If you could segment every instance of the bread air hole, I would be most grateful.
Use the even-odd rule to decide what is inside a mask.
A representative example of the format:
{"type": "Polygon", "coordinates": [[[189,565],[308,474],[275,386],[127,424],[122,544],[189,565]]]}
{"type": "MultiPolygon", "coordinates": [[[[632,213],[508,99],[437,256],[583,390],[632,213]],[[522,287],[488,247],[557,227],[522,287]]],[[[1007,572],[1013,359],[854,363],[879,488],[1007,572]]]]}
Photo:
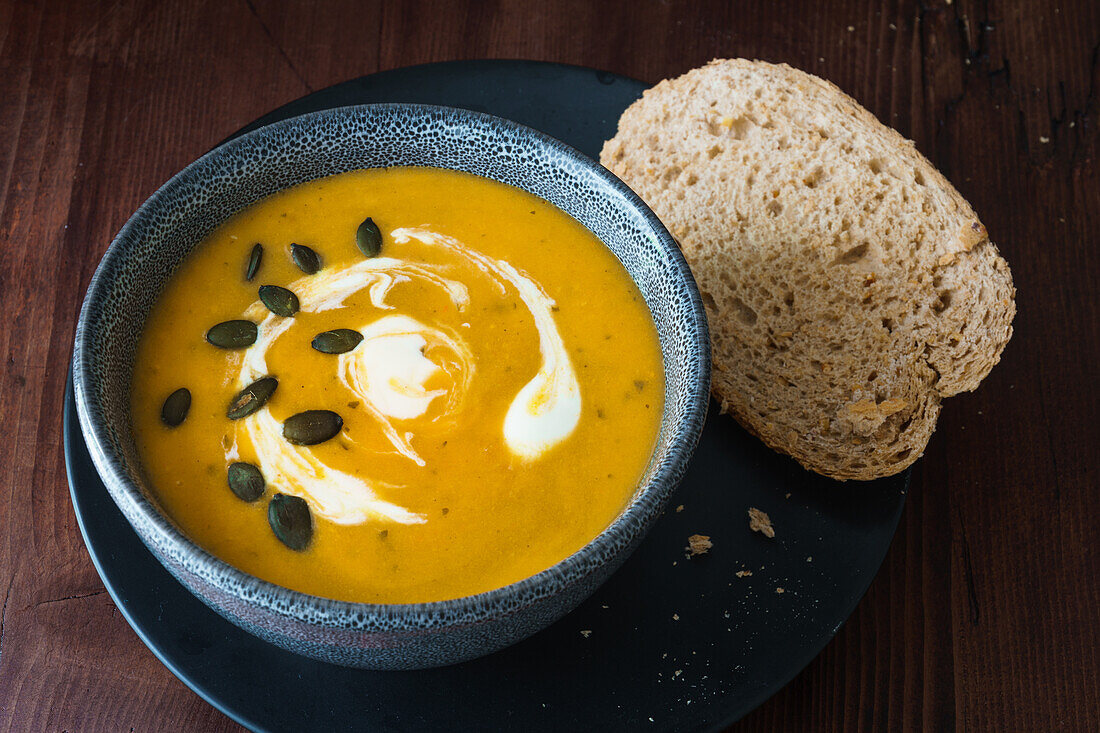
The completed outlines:
{"type": "Polygon", "coordinates": [[[738,298],[734,297],[731,301],[731,306],[739,320],[746,325],[753,325],[757,320],[757,313],[750,307],[738,298]]]}
{"type": "Polygon", "coordinates": [[[745,138],[755,124],[752,120],[744,116],[733,119],[729,127],[729,136],[735,139],[740,140],[745,138]]]}
{"type": "Polygon", "coordinates": [[[953,290],[947,289],[948,290],[941,291],[937,300],[933,305],[932,309],[936,314],[940,314],[950,306],[953,296],[953,290]]]}
{"type": "Polygon", "coordinates": [[[848,250],[836,258],[832,263],[834,265],[851,265],[859,261],[865,257],[869,248],[869,243],[864,242],[848,250]]]}

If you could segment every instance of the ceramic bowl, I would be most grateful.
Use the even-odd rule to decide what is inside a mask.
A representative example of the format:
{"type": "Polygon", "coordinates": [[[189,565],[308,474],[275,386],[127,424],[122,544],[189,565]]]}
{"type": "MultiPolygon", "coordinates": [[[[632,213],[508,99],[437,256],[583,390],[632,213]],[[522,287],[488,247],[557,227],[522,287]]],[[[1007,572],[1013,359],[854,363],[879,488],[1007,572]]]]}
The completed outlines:
{"type": "Polygon", "coordinates": [[[336,664],[376,669],[413,669],[445,665],[487,654],[535,633],[577,606],[624,561],[662,510],[686,468],[702,429],[708,403],[710,346],[704,311],[693,278],[675,243],[653,213],[626,185],[585,155],[538,132],[502,119],[459,109],[404,104],[348,107],[310,114],[273,124],[223,144],[184,169],[147,200],[118,233],[93,277],[77,325],[74,358],[74,385],[80,426],[95,465],[114,502],[152,553],[180,582],[215,611],[242,628],[284,649],[336,664]],[[266,196],[302,182],[354,169],[397,166],[447,167],[511,184],[547,200],[585,225],[614,252],[643,293],[659,334],[665,370],[665,404],[657,446],[632,499],[615,521],[584,548],[547,570],[503,588],[454,600],[416,604],[365,604],[330,600],[293,591],[243,573],[200,548],[161,510],[143,472],[132,434],[129,393],[136,344],[149,311],[174,270],[203,237],[238,211],[266,196]]]}

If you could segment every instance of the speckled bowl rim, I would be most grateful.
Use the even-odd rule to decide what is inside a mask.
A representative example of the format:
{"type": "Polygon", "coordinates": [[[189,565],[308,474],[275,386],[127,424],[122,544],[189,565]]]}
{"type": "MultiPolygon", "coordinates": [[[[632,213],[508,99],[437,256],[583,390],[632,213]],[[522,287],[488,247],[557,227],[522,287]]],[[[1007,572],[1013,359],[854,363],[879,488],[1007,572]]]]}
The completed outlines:
{"type": "MultiPolygon", "coordinates": [[[[424,630],[449,626],[443,619],[460,619],[463,626],[509,616],[521,610],[508,600],[520,596],[530,603],[554,595],[602,566],[592,558],[618,557],[650,529],[682,477],[701,436],[709,402],[711,366],[709,330],[703,303],[688,265],[671,235],[650,208],[624,183],[596,161],[572,147],[540,131],[494,115],[442,105],[391,103],[344,106],[313,112],[266,125],[219,145],[175,174],[137,209],[112,241],[90,281],[76,326],[73,363],[74,392],[80,426],[95,466],[115,503],[146,545],[179,547],[182,568],[217,588],[271,613],[300,620],[308,617],[320,628],[350,628],[372,618],[382,620],[389,631],[424,630]],[[515,131],[583,165],[644,220],[654,238],[649,243],[659,249],[686,286],[692,320],[684,325],[693,330],[697,367],[684,375],[694,386],[685,418],[672,429],[664,462],[610,525],[582,548],[551,567],[509,585],[474,595],[440,601],[400,604],[363,603],[338,600],[295,591],[247,573],[222,560],[195,543],[148,499],[120,468],[126,462],[112,450],[94,408],[92,361],[86,353],[90,324],[108,293],[109,276],[128,255],[124,247],[132,232],[172,191],[189,185],[191,172],[207,161],[253,144],[271,130],[333,116],[386,108],[455,114],[515,131]],[[152,536],[144,536],[131,519],[133,513],[145,520],[152,536]],[[252,589],[247,598],[239,592],[244,588],[252,589]]],[[[669,408],[666,400],[662,422],[669,408]]]]}

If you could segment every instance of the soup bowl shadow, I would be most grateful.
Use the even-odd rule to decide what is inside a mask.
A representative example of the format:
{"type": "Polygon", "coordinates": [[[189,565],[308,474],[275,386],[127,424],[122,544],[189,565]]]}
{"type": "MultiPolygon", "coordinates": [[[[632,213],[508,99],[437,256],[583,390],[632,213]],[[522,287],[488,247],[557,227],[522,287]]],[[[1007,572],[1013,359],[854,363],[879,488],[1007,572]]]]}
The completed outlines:
{"type": "Polygon", "coordinates": [[[74,388],[80,427],[97,470],[115,503],[152,554],[191,592],[232,623],[281,648],[335,664],[374,669],[417,669],[451,664],[488,654],[536,633],[577,606],[626,559],[661,512],[687,467],[705,421],[710,381],[710,343],[704,310],[693,278],[673,239],[654,215],[628,187],[594,161],[559,141],[507,120],[459,109],[406,104],[343,107],[281,121],[227,142],[185,168],[145,202],[119,232],[92,278],[78,321],[74,354],[74,388]],[[426,166],[464,171],[518,187],[555,205],[592,231],[620,260],[645,298],[658,333],[664,365],[665,403],[657,443],[632,498],[613,523],[582,549],[548,569],[500,589],[452,600],[411,604],[371,604],[337,601],[293,591],[244,573],[197,546],[161,509],[144,473],[135,444],[130,409],[130,387],[136,347],[147,315],[176,267],[205,236],[240,210],[271,194],[303,182],[351,170],[394,166],[426,166]]]}

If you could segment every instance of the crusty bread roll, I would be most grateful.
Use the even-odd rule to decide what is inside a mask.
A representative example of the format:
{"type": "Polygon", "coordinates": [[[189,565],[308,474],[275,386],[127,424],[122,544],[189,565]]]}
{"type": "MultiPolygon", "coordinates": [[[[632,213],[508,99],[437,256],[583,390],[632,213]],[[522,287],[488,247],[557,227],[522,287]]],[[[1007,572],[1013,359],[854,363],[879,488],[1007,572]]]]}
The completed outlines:
{"type": "Polygon", "coordinates": [[[713,338],[713,390],[722,407],[774,449],[790,454],[807,468],[838,479],[871,479],[900,472],[921,455],[933,431],[943,397],[974,389],[996,363],[1012,332],[1015,293],[1008,267],[969,204],[912,145],[829,82],[787,66],[738,59],[716,61],[652,88],[622,114],[616,136],[605,144],[600,160],[647,201],[679,242],[703,293],[713,338]]]}

